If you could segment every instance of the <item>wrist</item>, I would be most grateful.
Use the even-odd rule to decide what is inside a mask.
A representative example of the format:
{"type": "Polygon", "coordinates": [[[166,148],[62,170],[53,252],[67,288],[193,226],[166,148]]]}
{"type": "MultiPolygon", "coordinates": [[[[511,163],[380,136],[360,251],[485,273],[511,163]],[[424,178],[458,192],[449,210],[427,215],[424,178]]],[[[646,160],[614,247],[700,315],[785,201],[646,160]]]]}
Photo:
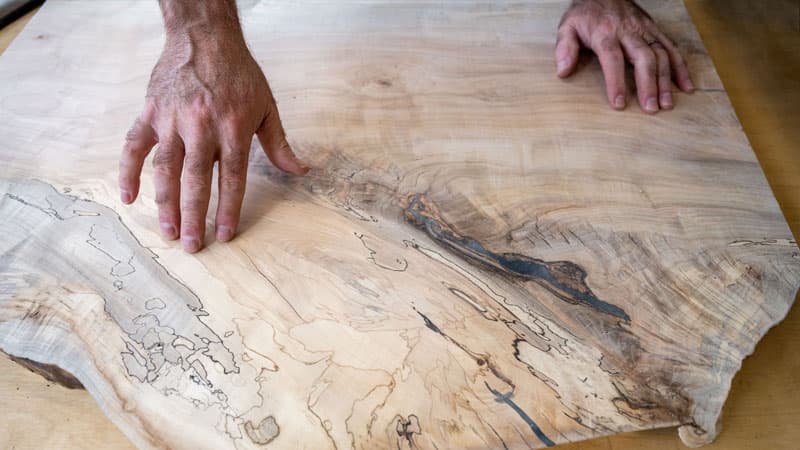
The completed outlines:
{"type": "Polygon", "coordinates": [[[188,38],[194,43],[200,45],[204,43],[224,43],[245,44],[238,16],[236,2],[235,0],[159,0],[165,26],[168,46],[173,43],[183,42],[188,38]]]}

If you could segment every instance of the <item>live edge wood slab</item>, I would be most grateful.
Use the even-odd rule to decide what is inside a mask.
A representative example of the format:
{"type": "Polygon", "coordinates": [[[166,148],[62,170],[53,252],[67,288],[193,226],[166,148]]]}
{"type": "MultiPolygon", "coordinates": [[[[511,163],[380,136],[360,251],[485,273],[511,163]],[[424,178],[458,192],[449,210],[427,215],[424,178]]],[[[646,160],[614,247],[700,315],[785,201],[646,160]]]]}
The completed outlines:
{"type": "Polygon", "coordinates": [[[693,26],[679,1],[648,2],[644,5],[685,50],[699,91],[677,97],[677,110],[649,118],[633,107],[621,114],[606,107],[597,66],[590,63],[569,83],[554,78],[551,59],[554,29],[565,3],[439,2],[242,2],[240,6],[250,45],[271,81],[292,145],[315,169],[305,178],[284,177],[254,148],[241,235],[231,244],[214,243],[194,257],[159,239],[148,172],[142,202],[124,208],[116,199],[116,160],[126,128],[140,107],[148,75],[164,41],[157,9],[152,2],[49,1],[0,62],[0,350],[75,375],[132,442],[143,448],[503,448],[540,447],[625,431],[678,425],[683,442],[697,446],[713,439],[732,376],[766,330],[784,317],[800,284],[799,252],[693,26]]]}

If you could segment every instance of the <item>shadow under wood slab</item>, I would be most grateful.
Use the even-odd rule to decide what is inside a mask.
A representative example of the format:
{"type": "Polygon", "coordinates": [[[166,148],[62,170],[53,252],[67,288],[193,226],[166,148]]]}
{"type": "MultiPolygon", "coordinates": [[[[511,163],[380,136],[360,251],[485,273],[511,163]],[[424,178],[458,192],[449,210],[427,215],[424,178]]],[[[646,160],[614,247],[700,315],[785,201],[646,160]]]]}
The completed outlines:
{"type": "Polygon", "coordinates": [[[243,21],[253,50],[270,79],[294,148],[315,167],[306,178],[291,178],[274,171],[261,153],[253,152],[241,235],[229,244],[214,243],[194,257],[158,239],[149,168],[139,204],[125,209],[115,200],[116,156],[128,122],[137,114],[149,71],[161,47],[160,18],[152,2],[50,2],[46,5],[0,61],[0,167],[0,349],[12,355],[59,367],[74,375],[132,441],[141,448],[498,448],[541,447],[625,431],[677,425],[687,445],[710,442],[734,374],[766,330],[784,317],[800,284],[800,255],[704,49],[680,2],[648,2],[649,10],[686,51],[699,89],[693,96],[677,95],[677,110],[648,118],[633,107],[621,114],[607,108],[594,62],[566,84],[552,76],[552,38],[563,6],[560,2],[399,4],[395,2],[242,3],[243,21]]]}
{"type": "Polygon", "coordinates": [[[49,364],[41,363],[25,358],[17,357],[3,353],[0,356],[6,357],[11,361],[21,366],[26,368],[31,372],[39,375],[47,381],[55,383],[68,389],[83,389],[83,385],[72,374],[57,366],[49,364]]]}

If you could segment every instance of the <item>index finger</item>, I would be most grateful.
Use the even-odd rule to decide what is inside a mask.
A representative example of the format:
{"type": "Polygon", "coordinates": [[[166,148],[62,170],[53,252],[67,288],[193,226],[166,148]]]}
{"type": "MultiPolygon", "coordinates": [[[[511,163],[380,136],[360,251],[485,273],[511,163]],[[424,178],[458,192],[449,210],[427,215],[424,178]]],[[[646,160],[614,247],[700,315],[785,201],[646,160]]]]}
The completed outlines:
{"type": "Polygon", "coordinates": [[[138,117],[127,134],[125,143],[122,154],[119,161],[119,168],[118,181],[120,192],[120,196],[123,203],[128,204],[134,201],[138,195],[140,184],[140,179],[141,173],[145,159],[157,142],[156,134],[150,124],[145,121],[142,117],[138,117]]]}

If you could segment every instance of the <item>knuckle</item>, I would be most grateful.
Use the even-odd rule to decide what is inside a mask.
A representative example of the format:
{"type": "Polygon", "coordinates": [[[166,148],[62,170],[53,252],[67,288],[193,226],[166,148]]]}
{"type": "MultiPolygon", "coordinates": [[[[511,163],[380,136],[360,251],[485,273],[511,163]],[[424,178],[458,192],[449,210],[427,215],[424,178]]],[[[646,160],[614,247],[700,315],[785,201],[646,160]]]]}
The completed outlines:
{"type": "Polygon", "coordinates": [[[126,144],[134,141],[138,140],[140,133],[140,122],[138,118],[127,132],[125,137],[126,141],[126,144]]]}
{"type": "Polygon", "coordinates": [[[186,125],[186,129],[190,135],[199,136],[207,136],[214,122],[210,113],[201,113],[199,114],[193,114],[186,125]]]}
{"type": "Polygon", "coordinates": [[[197,114],[201,114],[210,112],[210,103],[205,95],[199,94],[201,95],[194,95],[189,102],[190,110],[193,113],[197,114]]]}
{"type": "Polygon", "coordinates": [[[240,112],[234,112],[229,114],[225,120],[226,125],[231,132],[235,134],[239,134],[248,131],[253,131],[251,130],[247,130],[251,121],[252,123],[250,116],[240,112]]]}
{"type": "Polygon", "coordinates": [[[239,211],[235,211],[231,210],[219,210],[217,214],[216,221],[216,227],[226,226],[234,231],[236,229],[239,221],[239,211]]]}
{"type": "Polygon", "coordinates": [[[123,147],[123,154],[126,156],[132,156],[136,154],[137,152],[137,148],[134,141],[132,139],[126,138],[126,140],[123,147]]]}
{"type": "Polygon", "coordinates": [[[157,206],[161,207],[170,206],[174,204],[174,200],[175,196],[173,195],[171,190],[161,188],[163,189],[156,189],[155,196],[155,202],[157,206]]]}
{"type": "Polygon", "coordinates": [[[213,168],[210,160],[203,155],[194,154],[186,158],[185,165],[185,171],[189,177],[193,177],[204,178],[210,174],[213,168]]]}
{"type": "Polygon", "coordinates": [[[280,118],[276,103],[270,92],[270,97],[268,100],[266,109],[264,117],[262,122],[264,126],[269,127],[273,126],[276,122],[280,124],[280,118]]]}
{"type": "Polygon", "coordinates": [[[605,36],[599,39],[599,47],[600,51],[613,55],[618,54],[619,50],[617,42],[615,38],[611,36],[605,36]]]}
{"type": "Polygon", "coordinates": [[[127,173],[120,173],[118,176],[118,184],[121,186],[129,186],[133,184],[135,180],[135,178],[129,174],[127,173]]]}
{"type": "Polygon", "coordinates": [[[636,65],[640,67],[640,69],[648,73],[656,73],[657,67],[657,61],[652,51],[641,52],[635,59],[636,65]]]}
{"type": "Polygon", "coordinates": [[[601,37],[613,37],[617,35],[620,27],[620,25],[614,21],[606,19],[598,22],[594,27],[594,33],[601,37]]]}
{"type": "Polygon", "coordinates": [[[186,215],[188,221],[193,221],[200,222],[200,218],[207,204],[207,199],[204,200],[201,196],[190,196],[183,200],[182,210],[186,215]]]}
{"type": "MultiPolygon", "coordinates": [[[[209,185],[208,181],[205,177],[201,177],[190,174],[187,174],[183,180],[185,188],[190,192],[198,193],[206,190],[209,185]]],[[[191,201],[193,198],[187,198],[187,201],[191,201]]]]}
{"type": "Polygon", "coordinates": [[[205,128],[213,122],[214,116],[214,112],[210,104],[206,100],[201,97],[198,97],[191,101],[189,109],[190,115],[189,114],[191,126],[205,128]]]}
{"type": "Polygon", "coordinates": [[[126,140],[126,141],[123,147],[123,158],[137,158],[141,157],[145,150],[138,142],[131,140],[126,140]]]}
{"type": "Polygon", "coordinates": [[[164,148],[156,152],[153,158],[153,166],[157,171],[164,172],[174,172],[178,167],[177,153],[175,151],[164,148]]]}
{"type": "Polygon", "coordinates": [[[647,53],[650,47],[643,40],[639,39],[628,39],[627,44],[633,51],[638,52],[647,53]]]}
{"type": "Polygon", "coordinates": [[[147,98],[145,102],[142,114],[137,120],[144,120],[149,122],[156,114],[158,108],[156,102],[151,98],[147,98]]]}
{"type": "Polygon", "coordinates": [[[637,17],[632,19],[623,21],[620,27],[622,32],[626,34],[637,36],[641,36],[644,32],[644,24],[637,17]]]}
{"type": "Polygon", "coordinates": [[[137,157],[150,148],[145,148],[145,143],[143,140],[139,130],[130,129],[128,132],[125,139],[123,147],[123,154],[127,156],[133,157],[137,157]]]}
{"type": "Polygon", "coordinates": [[[192,218],[187,218],[182,221],[180,228],[181,228],[181,234],[185,236],[202,236],[204,228],[202,222],[199,221],[192,218]]]}
{"type": "Polygon", "coordinates": [[[241,175],[246,167],[248,161],[247,158],[247,153],[237,151],[233,151],[224,155],[222,161],[223,162],[222,167],[224,174],[229,175],[241,175]]]}
{"type": "Polygon", "coordinates": [[[563,26],[558,29],[558,30],[556,38],[556,44],[557,46],[563,42],[569,35],[567,28],[567,27],[563,26]]]}
{"type": "Polygon", "coordinates": [[[245,182],[241,176],[225,176],[220,179],[220,183],[224,190],[231,192],[239,192],[244,190],[245,186],[245,182]]]}
{"type": "Polygon", "coordinates": [[[134,158],[128,149],[124,149],[118,161],[118,167],[120,170],[127,169],[133,167],[137,158],[134,158]]]}
{"type": "Polygon", "coordinates": [[[163,178],[170,179],[174,177],[178,177],[180,174],[180,168],[179,164],[175,163],[168,163],[160,165],[154,165],[154,176],[157,178],[163,178]]]}

